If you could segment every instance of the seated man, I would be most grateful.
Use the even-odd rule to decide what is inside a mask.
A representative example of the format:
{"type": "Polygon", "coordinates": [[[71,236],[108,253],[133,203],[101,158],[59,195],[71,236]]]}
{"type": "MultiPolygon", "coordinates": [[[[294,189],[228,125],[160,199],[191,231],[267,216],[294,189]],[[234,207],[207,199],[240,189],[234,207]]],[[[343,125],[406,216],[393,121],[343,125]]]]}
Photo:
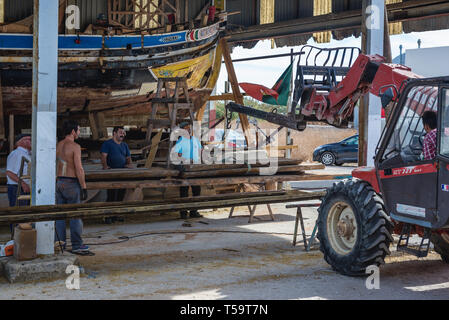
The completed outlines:
{"type": "Polygon", "coordinates": [[[426,132],[423,143],[423,156],[424,160],[430,160],[434,159],[436,155],[437,131],[437,114],[432,111],[427,111],[423,113],[422,118],[424,129],[426,132]]]}

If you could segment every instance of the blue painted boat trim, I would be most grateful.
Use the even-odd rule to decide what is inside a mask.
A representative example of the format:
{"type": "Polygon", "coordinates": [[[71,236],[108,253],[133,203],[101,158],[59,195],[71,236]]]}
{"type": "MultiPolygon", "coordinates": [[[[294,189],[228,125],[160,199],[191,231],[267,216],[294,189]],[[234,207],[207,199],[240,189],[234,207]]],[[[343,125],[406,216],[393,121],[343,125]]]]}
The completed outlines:
{"type": "MultiPolygon", "coordinates": [[[[168,46],[190,42],[198,42],[218,35],[218,24],[190,31],[188,30],[163,34],[142,36],[138,35],[120,35],[107,37],[100,35],[58,35],[58,46],[59,50],[102,50],[104,40],[104,48],[114,50],[114,49],[143,48],[148,48],[168,46]]],[[[0,50],[33,50],[33,34],[0,34],[0,50]]]]}

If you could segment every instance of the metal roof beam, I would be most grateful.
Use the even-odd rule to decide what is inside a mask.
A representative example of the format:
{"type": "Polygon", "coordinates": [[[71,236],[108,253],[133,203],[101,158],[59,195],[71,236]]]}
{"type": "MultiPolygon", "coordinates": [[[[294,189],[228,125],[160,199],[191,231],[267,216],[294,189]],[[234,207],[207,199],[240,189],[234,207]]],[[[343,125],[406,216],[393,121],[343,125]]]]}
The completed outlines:
{"type": "MultiPolygon", "coordinates": [[[[340,13],[334,13],[307,18],[291,20],[268,24],[251,26],[245,29],[236,31],[228,31],[229,38],[228,42],[238,42],[259,40],[305,34],[310,34],[323,31],[352,29],[361,27],[362,15],[361,10],[353,10],[340,13]]],[[[417,0],[387,5],[389,23],[426,19],[436,17],[449,16],[449,2],[438,0],[417,0]]]]}

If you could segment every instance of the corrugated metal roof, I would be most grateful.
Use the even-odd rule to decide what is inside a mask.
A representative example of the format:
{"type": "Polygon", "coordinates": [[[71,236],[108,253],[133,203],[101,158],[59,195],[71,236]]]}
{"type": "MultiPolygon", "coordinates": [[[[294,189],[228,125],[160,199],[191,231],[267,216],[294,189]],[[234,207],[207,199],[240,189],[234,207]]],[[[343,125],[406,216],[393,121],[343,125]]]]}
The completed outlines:
{"type": "Polygon", "coordinates": [[[259,11],[257,7],[257,4],[255,0],[226,0],[226,7],[228,12],[233,12],[240,11],[240,14],[231,15],[228,19],[228,23],[230,27],[239,27],[241,26],[246,27],[259,24],[259,11]]]}
{"type": "Polygon", "coordinates": [[[5,22],[12,22],[20,20],[25,18],[33,14],[33,0],[5,0],[5,5],[4,3],[5,11],[5,22]]]}
{"type": "MultiPolygon", "coordinates": [[[[229,16],[228,23],[230,28],[244,28],[260,24],[260,15],[259,0],[226,0],[226,7],[228,12],[233,12],[238,11],[241,13],[229,16]]],[[[274,13],[274,21],[278,22],[310,17],[314,15],[314,0],[275,0],[274,13]]],[[[87,27],[87,25],[94,22],[100,13],[107,13],[107,0],[75,0],[81,11],[81,30],[87,27]]],[[[449,29],[449,19],[445,16],[404,22],[402,24],[403,31],[406,33],[432,30],[449,29]]],[[[5,0],[5,22],[17,21],[32,15],[33,9],[33,0],[5,0]]],[[[351,10],[361,10],[362,6],[362,1],[358,0],[332,0],[332,13],[339,13],[351,10]]],[[[309,39],[311,35],[294,35],[287,38],[277,39],[275,43],[279,46],[304,44],[309,39]]],[[[195,17],[209,0],[188,0],[188,14],[190,19],[195,17]]],[[[360,36],[360,28],[346,30],[333,30],[332,32],[334,39],[342,39],[353,35],[360,36]]],[[[181,13],[180,11],[181,20],[185,21],[185,0],[180,0],[181,13]]],[[[415,1],[417,0],[388,0],[388,2],[402,2],[415,1]]],[[[400,26],[396,26],[397,33],[401,31],[400,26]]],[[[250,46],[256,42],[251,42],[246,45],[250,46]]],[[[171,3],[175,3],[175,0],[170,0],[171,3]]]]}
{"type": "Polygon", "coordinates": [[[84,30],[90,24],[96,21],[97,17],[102,13],[107,17],[108,9],[107,0],[76,0],[75,4],[80,8],[80,30],[84,30]]]}

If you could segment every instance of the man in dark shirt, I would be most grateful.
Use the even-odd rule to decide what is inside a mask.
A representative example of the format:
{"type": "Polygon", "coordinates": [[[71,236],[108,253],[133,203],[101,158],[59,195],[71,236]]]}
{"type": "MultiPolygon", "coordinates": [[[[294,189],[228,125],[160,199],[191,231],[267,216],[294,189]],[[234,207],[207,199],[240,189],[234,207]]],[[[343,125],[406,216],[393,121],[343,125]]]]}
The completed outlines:
{"type": "MultiPolygon", "coordinates": [[[[114,127],[113,132],[113,137],[103,143],[100,151],[101,153],[101,159],[104,170],[112,169],[125,168],[132,168],[132,164],[130,151],[128,145],[123,141],[126,135],[126,133],[123,127],[114,127]]],[[[122,201],[126,193],[126,189],[109,189],[107,192],[107,202],[122,201]]],[[[109,218],[105,218],[105,223],[112,223],[119,220],[117,217],[113,217],[109,218]]]]}

